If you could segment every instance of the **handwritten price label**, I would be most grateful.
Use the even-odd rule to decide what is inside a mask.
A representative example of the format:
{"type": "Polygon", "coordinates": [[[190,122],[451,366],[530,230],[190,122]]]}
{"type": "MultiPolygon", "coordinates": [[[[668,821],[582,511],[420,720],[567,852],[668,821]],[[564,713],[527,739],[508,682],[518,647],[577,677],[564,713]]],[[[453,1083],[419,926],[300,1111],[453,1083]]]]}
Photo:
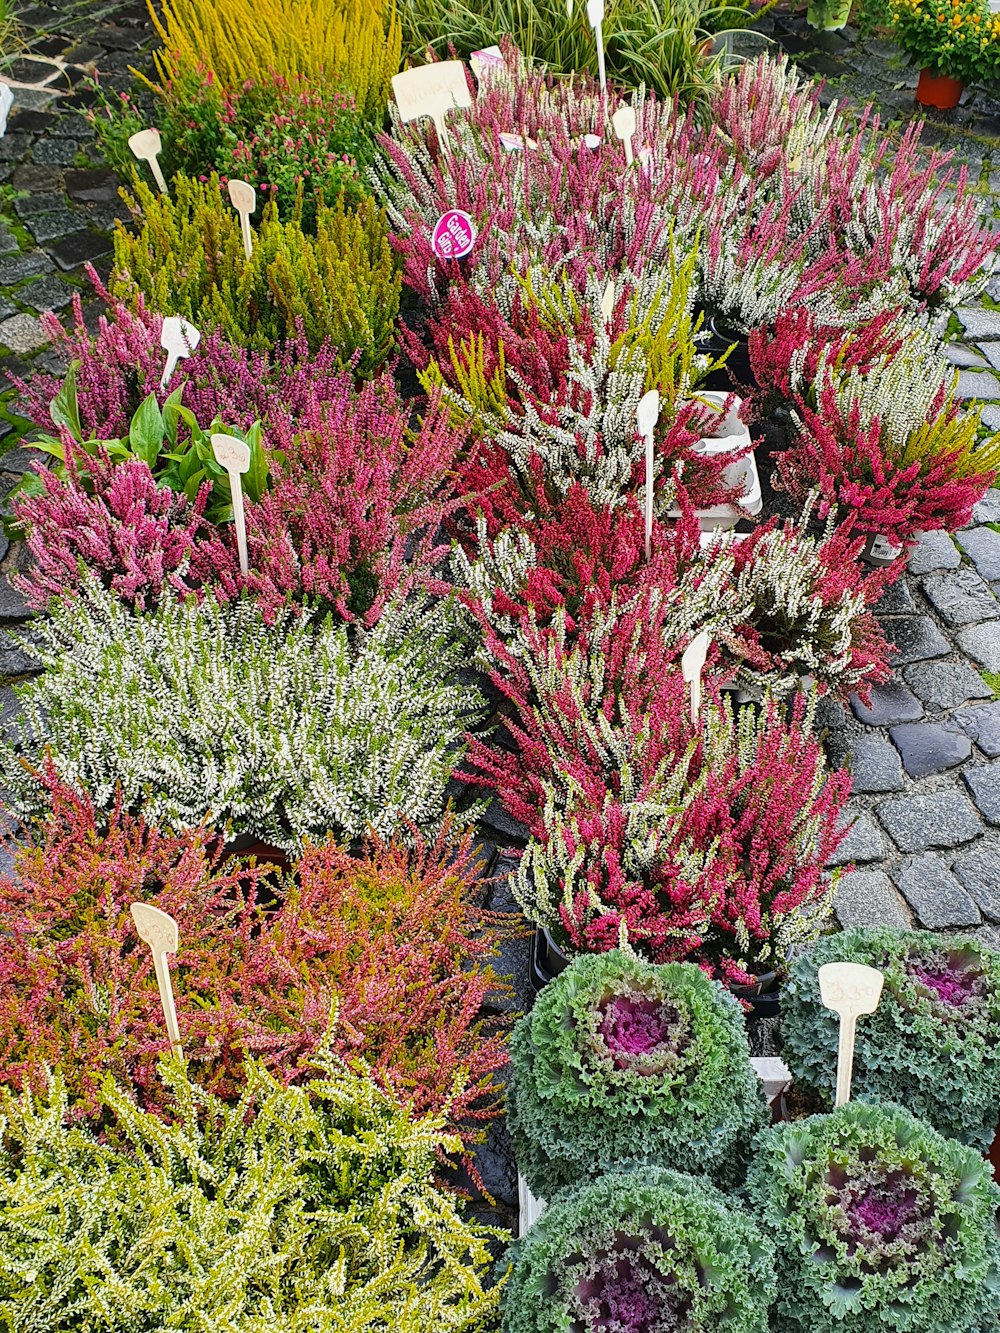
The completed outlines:
{"type": "Polygon", "coordinates": [[[477,236],[476,228],[470,216],[462,210],[449,210],[437,221],[432,236],[432,247],[436,256],[443,260],[463,258],[470,253],[474,246],[477,236]]]}

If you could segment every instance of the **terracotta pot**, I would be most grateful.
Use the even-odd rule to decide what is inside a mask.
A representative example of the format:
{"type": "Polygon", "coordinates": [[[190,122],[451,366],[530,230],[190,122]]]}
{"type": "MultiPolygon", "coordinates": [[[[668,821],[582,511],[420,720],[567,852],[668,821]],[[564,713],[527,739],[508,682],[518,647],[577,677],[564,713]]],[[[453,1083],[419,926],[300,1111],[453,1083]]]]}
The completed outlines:
{"type": "Polygon", "coordinates": [[[916,90],[916,101],[922,105],[944,110],[954,109],[958,104],[965,85],[960,80],[938,74],[926,68],[921,70],[916,90]]]}

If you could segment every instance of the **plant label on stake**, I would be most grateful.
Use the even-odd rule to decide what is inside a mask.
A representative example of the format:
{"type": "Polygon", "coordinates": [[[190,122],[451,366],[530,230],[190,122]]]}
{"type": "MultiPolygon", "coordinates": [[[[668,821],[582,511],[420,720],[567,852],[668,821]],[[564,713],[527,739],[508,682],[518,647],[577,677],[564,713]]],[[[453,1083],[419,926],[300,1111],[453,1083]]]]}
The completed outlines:
{"type": "Polygon", "coordinates": [[[470,55],[469,62],[475,76],[481,84],[492,72],[504,71],[505,63],[502,50],[497,44],[474,52],[470,55]]]}
{"type": "Polygon", "coordinates": [[[464,210],[453,209],[442,215],[435,226],[431,240],[432,248],[438,259],[460,259],[469,254],[473,248],[477,235],[476,227],[471,217],[464,210]]]}
{"type": "Polygon", "coordinates": [[[462,61],[442,61],[417,67],[392,76],[392,86],[400,116],[405,123],[427,115],[434,121],[441,147],[447,144],[446,114],[453,108],[471,108],[472,100],[462,61]]]}
{"type": "Polygon", "coordinates": [[[163,319],[161,332],[160,345],[167,354],[167,358],[159,387],[166,391],[179,359],[188,357],[197,347],[200,341],[200,330],[179,316],[170,316],[163,319]]]}
{"type": "Polygon", "coordinates": [[[251,459],[250,449],[246,442],[228,434],[215,433],[210,437],[215,459],[229,474],[240,564],[243,576],[248,577],[248,552],[241,475],[249,470],[251,459]]]}
{"type": "Polygon", "coordinates": [[[609,278],[602,297],[601,306],[601,313],[604,320],[605,324],[610,324],[614,314],[616,299],[616,292],[614,278],[609,278]]]}
{"type": "Polygon", "coordinates": [[[139,936],[149,947],[153,957],[154,967],[168,1036],[173,1054],[183,1060],[183,1053],[174,1002],[166,954],[176,954],[178,947],[178,929],[176,921],[166,913],[148,903],[132,903],[130,909],[139,936]]]}
{"type": "Polygon", "coordinates": [[[682,678],[690,687],[692,722],[697,725],[700,715],[702,674],[710,645],[712,641],[708,631],[701,631],[690,643],[681,658],[682,678]]]}
{"type": "Polygon", "coordinates": [[[636,111],[631,105],[623,105],[615,113],[612,119],[613,128],[618,139],[623,142],[627,166],[631,166],[634,160],[633,145],[632,140],[636,130],[636,111]]]}
{"type": "Polygon", "coordinates": [[[638,404],[637,413],[637,424],[638,432],[645,442],[645,476],[646,480],[645,503],[645,558],[648,563],[651,558],[651,546],[653,507],[653,436],[660,409],[660,399],[658,390],[651,390],[645,394],[638,404]]]}
{"type": "Polygon", "coordinates": [[[149,166],[157,186],[161,193],[165,194],[169,191],[158,160],[162,146],[160,133],[155,127],[136,132],[128,138],[128,144],[137,160],[146,162],[149,166]]]}
{"type": "Polygon", "coordinates": [[[857,1018],[861,1015],[873,1013],[877,1007],[881,996],[884,980],[883,973],[873,968],[859,964],[842,962],[825,964],[819,968],[818,975],[822,1003],[840,1017],[840,1030],[835,1105],[839,1107],[850,1100],[857,1018]]]}
{"type": "Polygon", "coordinates": [[[594,29],[598,58],[600,84],[602,96],[606,98],[607,90],[605,52],[603,34],[603,22],[605,14],[605,5],[604,0],[588,0],[587,9],[590,26],[594,29]]]}
{"type": "Polygon", "coordinates": [[[250,215],[255,212],[257,204],[255,189],[248,182],[232,178],[228,183],[228,190],[231,203],[239,215],[246,259],[250,260],[252,253],[252,236],[250,224],[250,215]]]}

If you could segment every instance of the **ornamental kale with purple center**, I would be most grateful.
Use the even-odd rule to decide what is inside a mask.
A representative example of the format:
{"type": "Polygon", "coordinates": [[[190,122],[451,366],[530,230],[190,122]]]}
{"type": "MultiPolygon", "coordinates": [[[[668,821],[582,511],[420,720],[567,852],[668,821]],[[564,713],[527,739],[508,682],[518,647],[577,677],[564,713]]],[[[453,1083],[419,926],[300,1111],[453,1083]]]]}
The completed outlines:
{"type": "Polygon", "coordinates": [[[1000,955],[973,937],[944,937],[927,932],[857,929],[826,937],[794,962],[782,997],[782,1028],[785,1059],[798,1085],[818,1094],[827,1106],[833,1102],[838,1036],[838,1021],[822,1004],[817,979],[818,968],[830,962],[859,963],[880,970],[886,979],[878,1008],[858,1025],[854,1067],[854,1092],[857,1097],[897,1102],[947,1136],[985,1151],[995,1136],[1000,1112],[1000,955]]]}
{"type": "Polygon", "coordinates": [[[604,954],[580,956],[541,992],[532,1011],[519,1022],[512,1037],[508,1121],[519,1166],[536,1196],[551,1198],[554,1191],[610,1169],[627,1160],[642,1160],[710,1176],[727,1183],[740,1180],[754,1132],[768,1121],[767,1104],[750,1064],[743,1014],[734,998],[692,964],[653,965],[624,950],[604,954]]]}

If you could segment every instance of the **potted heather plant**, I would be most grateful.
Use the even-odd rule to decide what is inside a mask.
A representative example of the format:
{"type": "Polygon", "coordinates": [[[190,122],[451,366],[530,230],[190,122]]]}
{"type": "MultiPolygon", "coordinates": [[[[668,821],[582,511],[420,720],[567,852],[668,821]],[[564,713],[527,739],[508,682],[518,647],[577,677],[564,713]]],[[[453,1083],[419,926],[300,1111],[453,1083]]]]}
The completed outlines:
{"type": "Polygon", "coordinates": [[[996,30],[987,0],[892,0],[891,11],[895,40],[920,71],[915,99],[922,105],[947,110],[957,106],[965,85],[979,79],[987,45],[995,39],[996,30]]]}
{"type": "Polygon", "coordinates": [[[798,1333],[969,1333],[994,1329],[1000,1309],[1000,1243],[996,1223],[1000,1191],[990,1178],[988,1166],[976,1152],[944,1137],[897,1105],[851,1102],[831,1113],[769,1128],[758,1139],[745,1193],[759,1228],[773,1239],[777,1254],[777,1296],[772,1327],[798,1333]]]}
{"type": "Polygon", "coordinates": [[[818,967],[829,962],[858,962],[881,970],[886,979],[879,1008],[858,1027],[854,1068],[854,1095],[866,1099],[892,1098],[944,1134],[985,1151],[993,1139],[1000,1113],[1000,956],[970,937],[859,928],[822,939],[792,964],[785,990],[783,1010],[783,1052],[797,1084],[832,1105],[838,1037],[838,1020],[822,1005],[816,975],[818,967]]]}
{"type": "Polygon", "coordinates": [[[750,1139],[770,1119],[761,1083],[751,1067],[743,1017],[738,1003],[696,967],[685,963],[654,967],[624,950],[578,958],[540,994],[530,1013],[519,1020],[512,1035],[508,1120],[518,1166],[536,1197],[551,1198],[561,1187],[572,1186],[631,1159],[712,1177],[727,1185],[745,1175],[750,1139]]]}
{"type": "Polygon", "coordinates": [[[735,1202],[707,1184],[659,1166],[613,1172],[558,1197],[508,1253],[510,1272],[502,1293],[502,1333],[562,1333],[569,1328],[588,1332],[613,1329],[630,1333],[682,1327],[686,1333],[767,1333],[769,1308],[774,1296],[773,1251],[769,1239],[735,1202]]]}
{"type": "Polygon", "coordinates": [[[853,0],[809,0],[807,11],[807,20],[810,25],[820,31],[830,31],[842,29],[847,23],[850,17],[853,0]]]}

